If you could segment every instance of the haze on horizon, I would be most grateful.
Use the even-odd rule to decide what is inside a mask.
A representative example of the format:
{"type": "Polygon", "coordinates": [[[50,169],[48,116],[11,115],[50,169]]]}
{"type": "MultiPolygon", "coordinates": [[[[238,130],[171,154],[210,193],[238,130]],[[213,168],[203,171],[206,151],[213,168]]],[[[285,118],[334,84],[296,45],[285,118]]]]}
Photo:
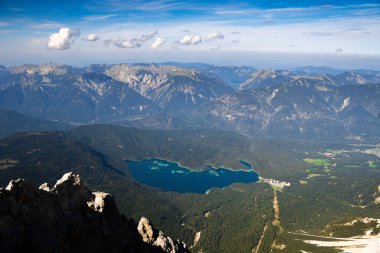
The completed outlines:
{"type": "Polygon", "coordinates": [[[257,67],[292,67],[310,65],[349,69],[365,68],[380,70],[380,2],[371,0],[365,1],[343,1],[262,1],[206,1],[144,0],[125,1],[119,0],[93,1],[48,1],[6,0],[0,2],[0,65],[17,65],[27,63],[37,63],[56,62],[74,65],[85,65],[95,63],[141,62],[199,62],[220,65],[251,65],[257,67]]]}

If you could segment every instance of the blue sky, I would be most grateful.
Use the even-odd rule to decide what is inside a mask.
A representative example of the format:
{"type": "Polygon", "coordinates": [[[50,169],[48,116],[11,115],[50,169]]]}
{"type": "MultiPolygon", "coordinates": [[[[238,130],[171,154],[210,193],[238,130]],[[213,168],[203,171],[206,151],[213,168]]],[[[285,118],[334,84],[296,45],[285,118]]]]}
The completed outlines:
{"type": "Polygon", "coordinates": [[[221,65],[236,64],[263,67],[281,67],[307,65],[324,65],[343,68],[365,68],[380,69],[380,1],[273,1],[269,0],[253,1],[213,1],[135,0],[131,1],[113,0],[100,1],[90,0],[84,1],[0,0],[0,64],[9,65],[28,63],[57,62],[79,65],[94,63],[137,62],[162,62],[166,61],[203,62],[221,65]]]}

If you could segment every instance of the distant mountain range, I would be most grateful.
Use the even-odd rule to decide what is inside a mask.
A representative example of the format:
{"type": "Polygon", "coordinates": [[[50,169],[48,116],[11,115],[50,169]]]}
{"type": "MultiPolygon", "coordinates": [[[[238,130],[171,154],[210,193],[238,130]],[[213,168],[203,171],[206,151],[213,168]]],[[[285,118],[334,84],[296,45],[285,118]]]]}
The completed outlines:
{"type": "Polygon", "coordinates": [[[380,83],[380,76],[368,74],[362,74],[354,72],[347,71],[334,76],[329,74],[308,74],[291,71],[283,70],[257,70],[250,75],[245,81],[240,84],[240,90],[250,90],[262,88],[266,88],[281,85],[295,84],[306,85],[313,85],[321,89],[325,89],[347,85],[360,85],[369,84],[380,83]]]}
{"type": "Polygon", "coordinates": [[[311,66],[305,66],[301,67],[298,67],[291,70],[296,71],[297,71],[303,74],[324,74],[337,75],[341,74],[345,72],[350,72],[360,74],[364,74],[375,75],[379,76],[380,75],[380,71],[364,69],[347,70],[331,68],[327,67],[319,66],[321,67],[311,66]]]}
{"type": "Polygon", "coordinates": [[[0,107],[16,111],[28,115],[53,120],[76,123],[86,123],[107,121],[118,120],[126,118],[128,119],[154,112],[159,111],[159,107],[153,102],[145,98],[133,89],[123,83],[116,80],[100,72],[86,72],[80,69],[64,65],[47,64],[38,66],[30,65],[26,65],[10,69],[10,73],[0,81],[3,88],[0,92],[0,107]]]}
{"type": "Polygon", "coordinates": [[[371,84],[359,86],[344,86],[331,88],[322,91],[318,86],[307,84],[288,84],[269,88],[249,91],[241,91],[223,96],[193,111],[193,120],[206,127],[213,127],[233,130],[253,135],[258,134],[271,137],[282,138],[341,139],[354,139],[358,140],[376,138],[380,137],[380,85],[371,84]]]}
{"type": "Polygon", "coordinates": [[[58,64],[28,65],[7,68],[0,67],[0,109],[11,110],[29,116],[43,119],[76,124],[109,123],[148,128],[170,129],[207,127],[232,130],[251,135],[263,135],[279,138],[300,138],[372,140],[380,138],[380,72],[369,70],[341,71],[322,67],[305,67],[292,70],[258,70],[252,67],[242,66],[215,66],[204,64],[191,64],[164,63],[160,64],[136,64],[92,65],[81,68],[58,64]]]}
{"type": "Polygon", "coordinates": [[[170,110],[185,110],[208,102],[211,98],[215,98],[233,91],[233,89],[221,80],[212,76],[203,74],[192,69],[188,69],[172,66],[158,66],[154,65],[148,66],[131,66],[124,64],[119,64],[106,69],[105,73],[109,76],[126,84],[145,97],[160,105],[163,109],[170,110]]]}

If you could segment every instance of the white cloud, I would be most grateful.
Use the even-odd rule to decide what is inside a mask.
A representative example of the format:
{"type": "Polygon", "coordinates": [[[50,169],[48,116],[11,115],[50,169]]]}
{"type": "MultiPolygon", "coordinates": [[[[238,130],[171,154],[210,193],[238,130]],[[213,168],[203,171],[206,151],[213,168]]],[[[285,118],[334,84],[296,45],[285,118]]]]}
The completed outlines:
{"type": "Polygon", "coordinates": [[[165,43],[166,41],[167,40],[157,37],[153,43],[148,47],[151,49],[155,49],[159,47],[165,43]]]}
{"type": "Polygon", "coordinates": [[[103,42],[106,47],[110,45],[111,44],[115,45],[116,47],[123,48],[136,48],[141,47],[144,43],[145,42],[153,38],[154,36],[158,34],[158,30],[154,32],[146,35],[144,34],[137,38],[133,38],[129,40],[119,39],[112,39],[104,40],[103,42]]]}
{"type": "Polygon", "coordinates": [[[185,35],[179,42],[180,44],[185,45],[193,45],[198,44],[202,42],[200,35],[196,35],[190,34],[189,35],[185,35]]]}
{"type": "Polygon", "coordinates": [[[233,43],[238,44],[240,40],[232,40],[233,43]]]}
{"type": "Polygon", "coordinates": [[[209,41],[219,39],[224,39],[224,35],[222,33],[218,32],[213,32],[209,34],[208,35],[206,40],[209,41]]]}
{"type": "Polygon", "coordinates": [[[120,48],[137,48],[142,46],[142,45],[141,41],[134,39],[128,41],[126,40],[116,40],[112,41],[114,45],[120,48]]]}
{"type": "Polygon", "coordinates": [[[47,46],[48,49],[62,50],[69,49],[75,38],[80,36],[80,34],[79,30],[73,30],[69,28],[65,27],[64,28],[60,28],[59,32],[51,34],[48,39],[47,46]]]}
{"type": "Polygon", "coordinates": [[[84,38],[82,39],[86,41],[92,41],[90,42],[98,40],[100,38],[98,37],[94,34],[89,34],[84,38]]]}

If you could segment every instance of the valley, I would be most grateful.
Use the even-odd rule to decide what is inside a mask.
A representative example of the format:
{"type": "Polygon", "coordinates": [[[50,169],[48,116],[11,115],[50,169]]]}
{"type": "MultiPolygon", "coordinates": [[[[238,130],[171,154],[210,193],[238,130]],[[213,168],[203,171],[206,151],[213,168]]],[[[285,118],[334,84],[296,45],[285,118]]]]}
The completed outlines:
{"type": "MultiPolygon", "coordinates": [[[[197,232],[202,232],[198,242],[192,247],[191,251],[222,252],[245,252],[253,250],[260,252],[294,252],[298,250],[317,252],[327,252],[325,248],[299,242],[298,236],[289,232],[306,231],[311,235],[324,235],[326,227],[356,217],[364,217],[379,218],[377,214],[380,207],[376,203],[380,174],[380,170],[369,168],[367,163],[369,159],[379,164],[379,158],[370,153],[352,152],[348,158],[345,153],[339,154],[338,150],[362,149],[366,150],[367,146],[332,145],[324,142],[282,141],[249,138],[229,132],[202,130],[147,130],[107,125],[96,125],[75,128],[64,134],[56,132],[41,132],[34,134],[19,134],[2,140],[0,144],[0,159],[17,160],[6,169],[0,171],[2,184],[12,177],[26,177],[37,183],[54,180],[58,173],[69,168],[82,175],[83,180],[93,189],[107,190],[113,195],[122,212],[136,218],[143,216],[149,217],[158,228],[185,241],[187,245],[192,245],[197,232]],[[291,183],[281,190],[267,183],[237,183],[221,188],[214,188],[206,194],[183,193],[167,192],[137,184],[124,160],[144,160],[153,157],[159,157],[164,160],[177,161],[183,166],[207,170],[207,164],[220,167],[247,169],[239,160],[249,163],[262,177],[291,183]],[[307,178],[310,165],[324,171],[326,165],[331,171],[318,177],[307,178]],[[326,149],[333,146],[338,154],[333,158],[325,158],[326,149]],[[342,167],[347,164],[355,165],[358,167],[342,167]],[[194,153],[189,153],[189,149],[198,150],[194,153]],[[300,183],[299,180],[305,180],[307,184],[300,183]],[[272,248],[273,241],[277,246],[272,248]]],[[[161,165],[164,169],[169,162],[151,160],[151,166],[161,165]]],[[[357,235],[363,233],[358,230],[357,235]]]]}

